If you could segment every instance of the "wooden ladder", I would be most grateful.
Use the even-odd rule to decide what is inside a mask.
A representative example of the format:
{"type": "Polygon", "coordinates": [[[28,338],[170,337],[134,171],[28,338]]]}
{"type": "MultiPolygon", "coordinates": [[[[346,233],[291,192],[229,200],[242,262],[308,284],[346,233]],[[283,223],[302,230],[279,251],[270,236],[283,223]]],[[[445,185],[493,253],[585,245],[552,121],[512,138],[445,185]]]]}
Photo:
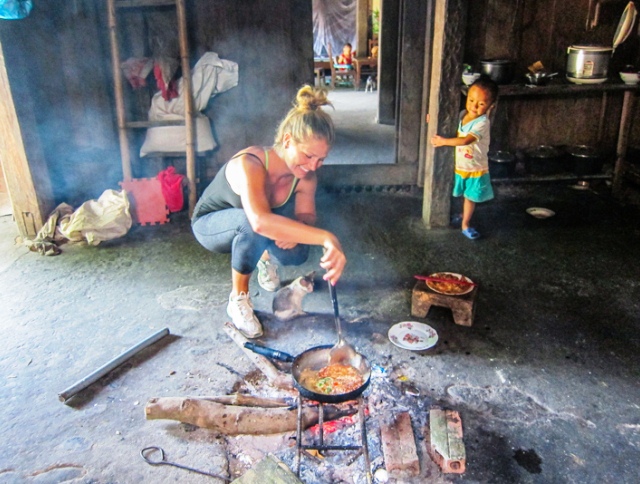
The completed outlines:
{"type": "Polygon", "coordinates": [[[196,162],[193,91],[192,86],[186,23],[186,13],[185,0],[107,0],[109,31],[117,117],[120,148],[124,181],[132,181],[131,158],[128,130],[162,126],[186,126],[186,176],[188,184],[188,193],[189,215],[190,217],[197,201],[196,182],[196,162]],[[175,6],[178,26],[179,44],[183,81],[183,93],[185,101],[185,120],[161,121],[126,121],[123,88],[123,77],[121,71],[121,63],[117,27],[117,10],[130,8],[153,7],[160,6],[175,6]]]}

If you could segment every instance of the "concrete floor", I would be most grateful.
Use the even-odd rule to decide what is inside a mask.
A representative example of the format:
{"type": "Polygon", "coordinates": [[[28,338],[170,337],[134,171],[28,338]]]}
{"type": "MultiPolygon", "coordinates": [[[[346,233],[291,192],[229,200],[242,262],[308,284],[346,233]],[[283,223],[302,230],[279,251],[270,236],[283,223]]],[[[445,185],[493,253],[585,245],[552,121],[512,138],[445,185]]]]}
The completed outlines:
{"type": "MultiPolygon", "coordinates": [[[[640,458],[640,287],[639,279],[640,237],[638,210],[613,203],[603,182],[592,191],[575,191],[563,184],[518,186],[496,185],[497,199],[479,207],[474,222],[484,237],[472,243],[454,229],[426,231],[421,222],[421,198],[409,192],[319,193],[320,225],[332,228],[341,238],[350,262],[337,290],[348,337],[390,380],[401,373],[421,391],[420,397],[386,398],[384,413],[410,410],[419,444],[427,408],[436,404],[461,412],[468,469],[462,476],[444,475],[423,455],[421,477],[396,482],[541,483],[637,483],[640,458]],[[471,328],[454,325],[449,311],[434,307],[423,320],[439,332],[439,343],[429,351],[413,352],[393,346],[385,336],[391,324],[412,319],[410,299],[415,275],[436,271],[461,272],[480,284],[475,323],[471,328]],[[550,207],[557,215],[540,221],[524,213],[530,206],[550,207]]],[[[10,217],[1,217],[0,318],[4,337],[0,341],[0,361],[4,383],[0,388],[2,451],[0,455],[0,483],[62,483],[209,482],[210,478],[171,467],[151,467],[142,461],[138,451],[149,445],[163,446],[170,460],[213,473],[227,473],[229,449],[239,441],[171,421],[145,421],[143,408],[150,397],[227,394],[253,367],[222,329],[229,286],[229,256],[209,254],[194,241],[183,213],[164,226],[134,227],[125,237],[93,247],[66,244],[58,257],[44,257],[11,244],[15,232],[10,217]],[[58,399],[58,393],[120,353],[165,326],[172,333],[63,405],[58,399]]],[[[253,280],[255,306],[266,328],[259,342],[294,354],[335,339],[328,291],[322,283],[303,302],[310,315],[285,324],[270,316],[271,293],[263,293],[253,280]]],[[[316,268],[320,252],[316,247],[305,266],[282,270],[285,281],[316,268]]],[[[375,423],[382,416],[372,410],[368,423],[372,454],[380,456],[375,423]]],[[[287,462],[293,450],[282,444],[275,452],[287,462]]]]}
{"type": "Polygon", "coordinates": [[[395,142],[396,138],[395,127],[391,125],[382,125],[377,122],[378,102],[378,91],[369,92],[357,91],[350,87],[337,87],[329,92],[329,98],[333,105],[333,110],[330,106],[327,111],[331,115],[335,125],[336,133],[336,140],[325,162],[327,164],[390,164],[395,162],[396,152],[395,142]]]}

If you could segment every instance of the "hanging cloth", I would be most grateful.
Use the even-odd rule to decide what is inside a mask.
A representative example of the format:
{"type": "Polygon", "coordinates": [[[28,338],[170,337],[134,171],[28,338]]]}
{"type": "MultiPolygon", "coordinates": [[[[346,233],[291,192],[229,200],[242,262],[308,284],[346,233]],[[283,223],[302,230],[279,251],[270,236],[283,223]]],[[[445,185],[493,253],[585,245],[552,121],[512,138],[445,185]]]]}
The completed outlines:
{"type": "Polygon", "coordinates": [[[357,45],[356,24],[356,18],[357,0],[313,0],[312,7],[314,46],[314,56],[321,57],[327,55],[326,46],[330,44],[334,55],[342,53],[343,46],[347,43],[352,44],[352,50],[358,52],[366,52],[366,48],[361,48],[357,45]]]}

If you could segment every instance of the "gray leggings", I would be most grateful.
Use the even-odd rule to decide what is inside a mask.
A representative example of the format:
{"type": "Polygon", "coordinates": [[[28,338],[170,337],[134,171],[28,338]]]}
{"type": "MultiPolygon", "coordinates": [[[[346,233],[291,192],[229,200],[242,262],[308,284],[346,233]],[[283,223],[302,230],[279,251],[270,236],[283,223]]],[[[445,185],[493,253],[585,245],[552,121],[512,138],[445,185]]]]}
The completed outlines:
{"type": "MultiPolygon", "coordinates": [[[[208,250],[219,253],[231,253],[231,264],[233,269],[241,274],[251,274],[255,268],[265,249],[283,265],[300,265],[308,259],[310,246],[299,244],[292,249],[281,249],[276,246],[274,241],[263,236],[256,234],[251,227],[243,209],[239,208],[229,208],[201,216],[192,225],[192,230],[199,243],[208,250]]],[[[282,214],[282,209],[273,212],[282,214]]]]}

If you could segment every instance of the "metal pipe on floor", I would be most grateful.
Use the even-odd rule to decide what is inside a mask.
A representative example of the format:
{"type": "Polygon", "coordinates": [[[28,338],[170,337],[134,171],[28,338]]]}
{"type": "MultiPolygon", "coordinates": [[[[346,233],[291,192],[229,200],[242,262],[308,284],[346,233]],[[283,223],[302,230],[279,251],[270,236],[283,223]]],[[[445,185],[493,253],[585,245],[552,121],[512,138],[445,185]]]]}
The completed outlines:
{"type": "Polygon", "coordinates": [[[132,347],[117,357],[111,360],[101,367],[69,387],[62,392],[58,394],[60,402],[64,402],[76,394],[101,378],[114,369],[139,352],[162,338],[170,333],[169,328],[165,328],[150,336],[136,345],[132,347]]]}

